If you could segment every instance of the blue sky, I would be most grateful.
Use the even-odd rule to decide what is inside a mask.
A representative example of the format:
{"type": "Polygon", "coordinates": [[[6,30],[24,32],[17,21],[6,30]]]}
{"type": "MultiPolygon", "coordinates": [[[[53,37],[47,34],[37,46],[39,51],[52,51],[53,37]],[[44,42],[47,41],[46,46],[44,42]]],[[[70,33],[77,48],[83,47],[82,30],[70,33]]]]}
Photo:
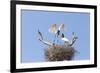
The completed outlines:
{"type": "Polygon", "coordinates": [[[21,30],[22,36],[22,42],[21,47],[22,53],[21,57],[22,59],[22,63],[33,62],[41,62],[45,61],[44,54],[44,50],[47,46],[40,42],[37,37],[38,35],[37,33],[38,27],[39,29],[42,33],[48,40],[52,40],[54,39],[54,35],[48,32],[49,27],[53,24],[59,24],[57,25],[64,24],[65,24],[66,32],[64,32],[65,36],[70,39],[71,39],[72,35],[72,32],[75,32],[78,37],[78,38],[74,45],[73,45],[75,48],[79,53],[76,53],[75,56],[74,60],[85,60],[90,59],[90,15],[89,13],[85,13],[69,12],[58,12],[42,11],[22,10],[21,13],[21,24],[22,32],[21,30]]]}

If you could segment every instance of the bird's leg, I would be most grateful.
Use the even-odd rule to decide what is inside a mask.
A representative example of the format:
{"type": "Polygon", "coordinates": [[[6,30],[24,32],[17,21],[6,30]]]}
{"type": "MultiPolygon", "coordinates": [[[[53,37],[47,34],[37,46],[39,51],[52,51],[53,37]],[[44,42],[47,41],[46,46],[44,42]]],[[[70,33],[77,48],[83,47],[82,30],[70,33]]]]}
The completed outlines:
{"type": "Polygon", "coordinates": [[[58,38],[57,40],[57,44],[59,42],[58,38]]]}
{"type": "Polygon", "coordinates": [[[56,34],[54,37],[53,44],[55,44],[56,34]]]}

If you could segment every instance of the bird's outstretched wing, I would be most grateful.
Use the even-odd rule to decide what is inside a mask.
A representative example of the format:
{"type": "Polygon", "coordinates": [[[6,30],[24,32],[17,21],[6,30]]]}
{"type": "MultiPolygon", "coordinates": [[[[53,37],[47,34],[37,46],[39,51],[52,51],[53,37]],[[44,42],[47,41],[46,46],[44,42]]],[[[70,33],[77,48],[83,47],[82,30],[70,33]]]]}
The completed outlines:
{"type": "Polygon", "coordinates": [[[58,30],[63,31],[65,30],[65,28],[64,24],[61,24],[58,29],[58,30]]]}
{"type": "Polygon", "coordinates": [[[49,46],[52,46],[54,44],[52,43],[51,42],[39,39],[41,42],[49,46]]]}
{"type": "Polygon", "coordinates": [[[72,40],[70,46],[71,46],[75,43],[78,38],[75,33],[74,31],[72,34],[72,40]]]}
{"type": "Polygon", "coordinates": [[[50,26],[52,27],[49,28],[49,32],[54,33],[58,32],[57,31],[57,26],[58,25],[54,24],[50,26]]]}

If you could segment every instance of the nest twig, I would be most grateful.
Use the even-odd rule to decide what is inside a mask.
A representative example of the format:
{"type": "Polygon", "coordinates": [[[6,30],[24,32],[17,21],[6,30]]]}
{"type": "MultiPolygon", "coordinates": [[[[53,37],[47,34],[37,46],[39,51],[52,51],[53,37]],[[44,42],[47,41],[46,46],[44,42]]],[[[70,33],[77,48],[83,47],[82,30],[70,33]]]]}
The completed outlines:
{"type": "Polygon", "coordinates": [[[45,49],[45,57],[47,61],[58,61],[71,60],[73,59],[75,53],[75,49],[73,47],[69,46],[65,47],[67,46],[61,45],[52,45],[54,46],[49,46],[49,47],[45,49]]]}

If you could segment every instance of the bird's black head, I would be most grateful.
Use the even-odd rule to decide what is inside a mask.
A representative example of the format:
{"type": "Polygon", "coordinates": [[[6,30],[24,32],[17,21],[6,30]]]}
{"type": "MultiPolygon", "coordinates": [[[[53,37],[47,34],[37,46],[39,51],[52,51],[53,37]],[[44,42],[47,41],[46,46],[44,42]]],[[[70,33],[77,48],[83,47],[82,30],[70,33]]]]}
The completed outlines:
{"type": "Polygon", "coordinates": [[[63,32],[61,37],[64,38],[64,35],[63,32]]]}
{"type": "Polygon", "coordinates": [[[58,29],[57,34],[60,35],[60,30],[59,31],[58,29]]]}

